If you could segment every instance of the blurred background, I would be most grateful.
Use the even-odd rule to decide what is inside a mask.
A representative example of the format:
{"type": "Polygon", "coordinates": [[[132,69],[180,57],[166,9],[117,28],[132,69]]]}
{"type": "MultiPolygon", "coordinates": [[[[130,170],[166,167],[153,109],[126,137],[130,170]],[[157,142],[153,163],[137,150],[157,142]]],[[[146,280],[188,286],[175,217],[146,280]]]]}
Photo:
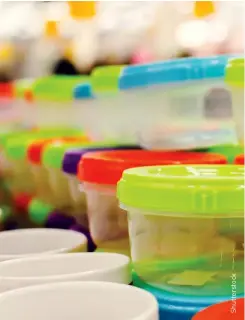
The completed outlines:
{"type": "Polygon", "coordinates": [[[216,54],[244,52],[244,1],[146,1],[110,1],[94,2],[90,1],[82,2],[54,2],[50,1],[30,2],[26,1],[16,2],[0,1],[0,82],[21,78],[30,78],[54,74],[90,74],[94,67],[99,65],[143,63],[185,56],[206,56],[216,54]]]}

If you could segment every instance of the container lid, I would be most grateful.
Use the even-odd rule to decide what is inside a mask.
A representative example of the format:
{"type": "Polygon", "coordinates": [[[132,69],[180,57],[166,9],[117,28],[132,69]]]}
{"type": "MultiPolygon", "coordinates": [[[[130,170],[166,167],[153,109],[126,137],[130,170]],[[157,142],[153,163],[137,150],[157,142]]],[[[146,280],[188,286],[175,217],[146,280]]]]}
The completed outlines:
{"type": "Polygon", "coordinates": [[[104,145],[96,146],[86,146],[85,148],[71,149],[65,152],[65,153],[62,166],[63,171],[68,174],[75,175],[77,174],[78,165],[80,160],[86,153],[91,152],[99,151],[112,150],[124,149],[128,149],[132,148],[137,149],[137,146],[121,145],[114,143],[104,143],[104,145]]]}
{"type": "Polygon", "coordinates": [[[229,60],[229,61],[226,68],[226,74],[225,79],[227,83],[231,86],[234,86],[240,88],[244,88],[244,58],[236,58],[229,60]]]}
{"type": "Polygon", "coordinates": [[[233,163],[236,156],[243,152],[244,151],[244,147],[241,145],[233,144],[230,144],[226,145],[220,145],[209,148],[208,151],[212,153],[216,153],[224,155],[227,159],[228,163],[233,163]]]}
{"type": "Polygon", "coordinates": [[[207,164],[212,163],[221,164],[226,163],[226,158],[220,155],[215,155],[198,153],[176,152],[153,151],[139,150],[120,150],[112,151],[91,153],[84,156],[79,165],[78,176],[80,180],[92,183],[115,185],[121,178],[123,171],[129,168],[157,165],[168,165],[186,163],[194,164],[192,163],[207,164]]]}
{"type": "Polygon", "coordinates": [[[154,63],[150,64],[143,68],[134,69],[134,72],[124,72],[120,77],[118,86],[120,90],[125,90],[140,87],[162,84],[168,84],[191,81],[195,81],[217,79],[224,78],[225,72],[225,68],[228,60],[228,56],[217,56],[213,57],[205,58],[202,59],[198,58],[178,59],[173,62],[171,61],[167,61],[164,63],[159,63],[157,67],[154,63]]]}
{"type": "Polygon", "coordinates": [[[180,165],[178,166],[162,166],[135,168],[124,171],[122,178],[118,184],[118,197],[122,206],[133,207],[145,210],[152,210],[152,214],[161,214],[165,212],[172,213],[180,213],[194,215],[216,215],[220,214],[231,215],[234,217],[239,217],[244,215],[244,167],[231,165],[180,165]]]}
{"type": "Polygon", "coordinates": [[[244,165],[244,154],[240,154],[242,155],[238,155],[235,160],[235,164],[242,165],[244,165]]]}
{"type": "Polygon", "coordinates": [[[65,137],[50,138],[39,140],[33,142],[28,146],[27,153],[27,157],[30,162],[34,164],[40,165],[42,161],[42,153],[44,149],[47,145],[51,144],[64,143],[62,142],[69,143],[84,142],[88,142],[88,139],[85,135],[84,137],[80,136],[80,138],[76,133],[75,136],[65,137]]]}
{"type": "Polygon", "coordinates": [[[1,100],[3,97],[4,99],[13,98],[14,89],[13,88],[13,84],[11,83],[2,83],[4,82],[0,83],[0,96],[1,100]]]}
{"type": "Polygon", "coordinates": [[[44,226],[47,221],[48,217],[54,209],[52,206],[42,202],[35,198],[33,198],[30,202],[28,208],[28,213],[30,221],[39,226],[44,226]]]}
{"type": "Polygon", "coordinates": [[[98,67],[93,70],[91,78],[92,90],[95,94],[110,92],[117,92],[118,90],[118,84],[120,75],[124,67],[125,66],[119,65],[114,65],[116,66],[112,66],[98,67]]]}
{"type": "Polygon", "coordinates": [[[230,301],[226,301],[218,304],[213,305],[201,311],[192,318],[192,320],[205,320],[209,319],[222,320],[240,320],[244,319],[244,298],[239,298],[241,299],[235,299],[230,301]]]}
{"type": "Polygon", "coordinates": [[[75,87],[73,94],[74,95],[74,99],[78,100],[83,99],[88,99],[93,98],[92,89],[91,84],[87,83],[83,83],[85,84],[79,84],[79,85],[75,87]]]}
{"type": "Polygon", "coordinates": [[[5,146],[7,155],[12,159],[18,160],[26,158],[26,154],[28,146],[32,143],[38,139],[47,138],[53,138],[58,137],[69,134],[73,135],[73,131],[75,136],[78,131],[73,129],[65,128],[53,128],[55,129],[40,130],[29,132],[24,133],[18,136],[13,136],[13,138],[9,139],[6,142],[5,146]]]}
{"type": "Polygon", "coordinates": [[[11,217],[12,213],[12,211],[10,207],[6,206],[0,206],[0,223],[4,223],[8,220],[7,219],[11,217]]]}
{"type": "Polygon", "coordinates": [[[63,102],[71,101],[73,98],[73,93],[74,89],[77,85],[88,81],[89,77],[87,76],[51,76],[38,79],[33,83],[32,89],[33,99],[38,100],[44,101],[63,102]]]}

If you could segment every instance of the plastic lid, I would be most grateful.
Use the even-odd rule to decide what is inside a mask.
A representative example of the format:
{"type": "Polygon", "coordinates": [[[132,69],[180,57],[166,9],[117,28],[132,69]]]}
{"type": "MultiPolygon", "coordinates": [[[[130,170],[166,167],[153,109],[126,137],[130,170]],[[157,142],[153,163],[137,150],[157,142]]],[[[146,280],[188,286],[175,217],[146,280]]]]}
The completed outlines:
{"type": "Polygon", "coordinates": [[[70,10],[70,15],[75,19],[89,19],[95,16],[96,14],[96,1],[68,1],[68,3],[70,10]]]}
{"type": "Polygon", "coordinates": [[[73,92],[75,87],[81,83],[88,82],[90,76],[60,76],[56,75],[58,76],[53,76],[41,78],[36,80],[33,84],[32,89],[33,98],[38,100],[47,101],[56,101],[61,102],[69,101],[73,99],[73,92]]]}
{"type": "Polygon", "coordinates": [[[224,155],[227,159],[228,163],[233,163],[236,156],[243,152],[244,151],[244,147],[240,145],[234,145],[230,144],[232,145],[221,145],[212,147],[207,150],[212,153],[216,153],[224,155]]]}
{"type": "Polygon", "coordinates": [[[46,204],[34,198],[34,199],[31,200],[28,207],[28,213],[30,221],[39,226],[44,226],[50,214],[54,209],[51,205],[46,204]]]}
{"type": "Polygon", "coordinates": [[[75,224],[75,218],[71,216],[65,215],[65,214],[58,211],[53,211],[48,217],[46,222],[45,225],[46,228],[51,228],[66,229],[70,229],[71,226],[75,224]]]}
{"type": "Polygon", "coordinates": [[[235,164],[242,165],[244,165],[244,154],[240,154],[242,155],[238,155],[235,160],[235,164]]]}
{"type": "Polygon", "coordinates": [[[13,85],[12,83],[0,83],[0,98],[13,98],[14,94],[13,85]]]}
{"type": "Polygon", "coordinates": [[[58,37],[59,33],[58,26],[58,22],[56,21],[48,20],[50,21],[46,21],[45,26],[44,33],[46,37],[49,37],[54,38],[58,37]]]}
{"type": "Polygon", "coordinates": [[[14,206],[18,212],[19,214],[19,212],[23,213],[23,212],[27,214],[28,210],[28,208],[29,204],[32,199],[32,196],[28,194],[22,193],[20,193],[13,196],[13,200],[14,206]]]}
{"type": "Polygon", "coordinates": [[[229,61],[226,68],[226,75],[225,79],[227,83],[231,86],[239,87],[240,88],[244,88],[244,58],[235,58],[237,59],[233,59],[229,60],[229,61]]]}
{"type": "Polygon", "coordinates": [[[73,143],[84,141],[84,142],[88,142],[88,141],[87,137],[77,137],[77,134],[75,134],[75,137],[61,137],[44,139],[35,141],[28,146],[27,153],[27,157],[28,159],[31,163],[40,165],[42,161],[42,153],[45,147],[50,144],[69,143],[73,143]]]}
{"type": "Polygon", "coordinates": [[[10,207],[6,206],[0,206],[0,223],[3,223],[11,216],[12,212],[10,207]]]}
{"type": "Polygon", "coordinates": [[[240,320],[244,319],[244,298],[239,298],[241,299],[236,299],[229,301],[228,301],[213,305],[201,311],[192,318],[192,320],[205,320],[209,319],[222,320],[240,320]]]}
{"type": "Polygon", "coordinates": [[[214,1],[195,1],[194,8],[194,13],[195,17],[200,18],[204,18],[210,15],[215,13],[215,8],[214,1]]]}
{"type": "Polygon", "coordinates": [[[174,213],[209,215],[224,214],[239,217],[244,215],[244,167],[231,165],[190,165],[188,166],[180,165],[178,166],[162,166],[135,168],[124,171],[122,178],[118,185],[118,197],[122,205],[138,208],[144,210],[152,210],[152,214],[161,214],[165,212],[174,213]]]}
{"type": "MultiPolygon", "coordinates": [[[[104,143],[104,145],[98,146],[93,146],[82,148],[77,149],[73,149],[66,151],[64,156],[62,168],[64,172],[68,174],[75,175],[77,174],[78,165],[80,160],[86,153],[91,152],[106,150],[111,150],[126,149],[130,148],[129,146],[125,145],[120,145],[112,143],[104,143]]],[[[134,149],[137,146],[133,146],[134,149]]]]}
{"type": "Polygon", "coordinates": [[[79,165],[78,176],[80,180],[93,183],[115,185],[120,179],[124,170],[135,167],[157,165],[165,165],[187,163],[193,164],[194,163],[201,163],[199,164],[208,163],[226,163],[225,157],[219,155],[215,155],[198,153],[174,152],[153,151],[139,150],[116,150],[118,151],[98,152],[91,154],[86,154],[81,161],[79,165]]]}
{"type": "Polygon", "coordinates": [[[118,84],[121,73],[124,67],[124,66],[120,65],[116,65],[114,66],[97,67],[92,73],[91,79],[92,89],[94,93],[115,92],[119,91],[118,90],[118,84]]]}
{"type": "Polygon", "coordinates": [[[74,94],[73,92],[74,98],[74,99],[78,99],[78,100],[82,99],[86,99],[93,98],[92,87],[91,89],[91,84],[87,83],[83,83],[85,84],[79,84],[74,90],[74,94]]]}
{"type": "Polygon", "coordinates": [[[229,56],[214,56],[216,57],[202,58],[203,59],[197,58],[179,59],[172,61],[168,61],[157,64],[149,64],[144,67],[131,67],[135,69],[132,72],[128,71],[122,71],[122,75],[120,76],[118,85],[120,90],[132,89],[133,88],[142,87],[160,84],[167,84],[191,81],[198,81],[214,79],[223,79],[225,74],[225,69],[229,56]]]}

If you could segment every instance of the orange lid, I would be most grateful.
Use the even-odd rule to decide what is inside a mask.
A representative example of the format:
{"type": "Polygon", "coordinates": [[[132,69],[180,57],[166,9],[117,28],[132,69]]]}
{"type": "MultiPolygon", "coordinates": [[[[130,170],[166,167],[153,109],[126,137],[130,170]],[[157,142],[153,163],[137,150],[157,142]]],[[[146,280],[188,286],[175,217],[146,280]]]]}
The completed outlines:
{"type": "Polygon", "coordinates": [[[70,15],[75,19],[88,19],[94,17],[96,13],[96,2],[94,1],[68,1],[68,3],[70,10],[70,15]]]}
{"type": "Polygon", "coordinates": [[[200,18],[204,18],[214,13],[215,11],[215,6],[213,1],[196,1],[194,5],[194,13],[195,17],[200,18]]]}
{"type": "Polygon", "coordinates": [[[244,154],[240,154],[242,155],[238,155],[235,159],[235,164],[242,165],[244,165],[244,154]]]}

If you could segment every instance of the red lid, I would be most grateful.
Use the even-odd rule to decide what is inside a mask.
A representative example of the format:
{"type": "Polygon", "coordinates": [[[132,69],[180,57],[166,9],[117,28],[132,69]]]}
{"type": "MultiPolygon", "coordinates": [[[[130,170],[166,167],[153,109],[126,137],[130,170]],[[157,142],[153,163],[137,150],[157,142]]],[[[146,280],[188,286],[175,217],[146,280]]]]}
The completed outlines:
{"type": "Polygon", "coordinates": [[[244,165],[244,154],[242,154],[238,156],[235,158],[235,164],[242,165],[244,165]]]}
{"type": "Polygon", "coordinates": [[[239,299],[220,303],[212,306],[200,312],[193,317],[192,320],[206,320],[210,319],[217,320],[243,320],[244,318],[244,298],[239,299]]]}
{"type": "Polygon", "coordinates": [[[73,143],[82,141],[86,142],[88,140],[86,136],[82,136],[80,137],[75,137],[53,138],[49,138],[45,139],[37,140],[31,144],[30,145],[27,150],[27,157],[30,162],[34,164],[41,164],[42,154],[43,151],[46,146],[50,143],[60,143],[58,142],[65,143],[73,143]]]}
{"type": "Polygon", "coordinates": [[[13,197],[13,201],[15,209],[20,213],[24,213],[27,214],[28,212],[28,208],[29,204],[32,199],[32,196],[29,195],[24,193],[19,193],[21,194],[18,194],[13,197]]]}
{"type": "Polygon", "coordinates": [[[13,84],[11,83],[0,83],[0,97],[3,98],[1,97],[8,98],[12,98],[13,96],[13,84]]]}
{"type": "Polygon", "coordinates": [[[78,178],[82,181],[93,183],[114,185],[119,181],[122,175],[123,171],[129,168],[144,166],[161,165],[184,164],[223,164],[227,163],[226,158],[222,155],[208,153],[178,152],[149,151],[145,150],[117,150],[115,151],[109,151],[89,153],[85,154],[80,161],[78,169],[78,178]]]}

